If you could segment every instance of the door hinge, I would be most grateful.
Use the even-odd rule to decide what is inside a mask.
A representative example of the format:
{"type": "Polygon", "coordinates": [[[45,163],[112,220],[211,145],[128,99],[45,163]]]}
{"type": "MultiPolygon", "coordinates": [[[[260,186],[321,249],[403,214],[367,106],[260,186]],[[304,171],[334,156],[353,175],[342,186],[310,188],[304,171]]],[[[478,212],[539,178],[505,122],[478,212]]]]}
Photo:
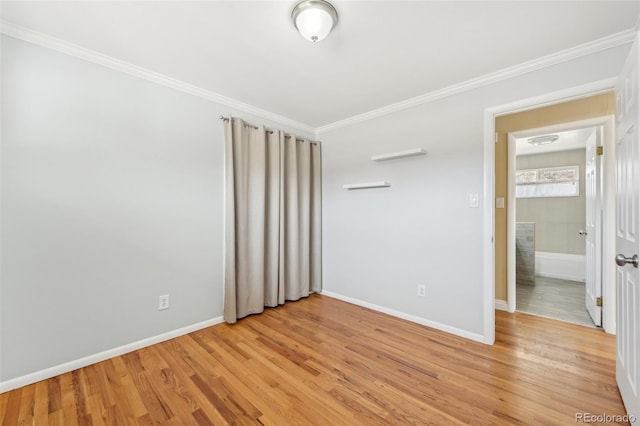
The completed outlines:
{"type": "Polygon", "coordinates": [[[596,154],[599,156],[603,155],[603,146],[597,146],[596,149],[596,154]]]}
{"type": "Polygon", "coordinates": [[[602,297],[597,297],[596,300],[596,305],[597,307],[601,307],[602,305],[602,297]]]}
{"type": "Polygon", "coordinates": [[[498,132],[496,132],[495,135],[495,143],[498,143],[498,132]]]}

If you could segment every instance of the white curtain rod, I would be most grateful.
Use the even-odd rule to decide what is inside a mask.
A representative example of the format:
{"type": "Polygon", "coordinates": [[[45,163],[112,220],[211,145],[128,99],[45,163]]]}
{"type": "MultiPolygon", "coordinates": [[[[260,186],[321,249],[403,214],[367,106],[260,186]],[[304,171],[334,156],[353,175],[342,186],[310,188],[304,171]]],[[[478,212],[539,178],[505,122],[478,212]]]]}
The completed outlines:
{"type": "MultiPolygon", "coordinates": [[[[232,116],[226,117],[220,114],[219,119],[226,122],[227,121],[237,119],[234,117],[230,117],[232,116]]],[[[245,126],[251,127],[257,130],[260,127],[245,122],[245,126]]],[[[269,134],[273,134],[274,130],[269,129],[265,127],[265,129],[269,134]]],[[[286,134],[285,132],[285,138],[291,138],[292,136],[293,135],[286,134]]],[[[301,142],[305,140],[296,138],[296,141],[301,142]]],[[[311,144],[316,144],[319,142],[310,141],[311,144]]]]}

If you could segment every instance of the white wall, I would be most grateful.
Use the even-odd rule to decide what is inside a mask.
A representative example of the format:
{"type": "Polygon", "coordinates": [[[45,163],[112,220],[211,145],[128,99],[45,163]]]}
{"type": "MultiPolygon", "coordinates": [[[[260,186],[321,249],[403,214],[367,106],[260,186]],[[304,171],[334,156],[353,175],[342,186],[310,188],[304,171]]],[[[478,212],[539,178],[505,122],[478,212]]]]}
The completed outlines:
{"type": "Polygon", "coordinates": [[[223,167],[223,130],[218,115],[231,113],[251,121],[296,131],[233,109],[9,37],[2,36],[1,256],[0,321],[0,383],[222,315],[223,167]],[[158,295],[170,294],[170,310],[157,310],[158,295]]]}
{"type": "MultiPolygon", "coordinates": [[[[2,109],[1,186],[0,381],[5,381],[222,315],[222,125],[217,116],[230,113],[252,121],[296,131],[248,114],[9,37],[2,36],[2,109]],[[157,296],[171,294],[171,309],[157,311],[157,296]]],[[[323,134],[324,212],[324,289],[473,334],[482,334],[482,208],[468,208],[468,193],[482,193],[483,161],[483,114],[486,107],[615,76],[629,47],[622,46],[523,76],[323,134]],[[428,156],[383,163],[371,163],[370,156],[419,146],[428,149],[428,156]],[[392,188],[355,191],[343,191],[342,184],[389,179],[392,188]],[[417,298],[418,284],[427,285],[427,298],[417,298]]]]}
{"type": "Polygon", "coordinates": [[[487,108],[617,76],[629,48],[627,44],[467,92],[364,122],[322,133],[318,138],[323,141],[324,193],[324,290],[420,319],[445,329],[457,329],[462,334],[483,337],[483,203],[493,200],[481,200],[480,208],[468,208],[469,193],[483,194],[483,115],[487,108]],[[370,161],[371,155],[408,149],[423,146],[428,152],[427,156],[377,163],[370,161]],[[391,182],[391,188],[354,191],[343,190],[341,184],[384,180],[391,182]],[[418,284],[426,284],[426,298],[417,297],[418,284]]]}

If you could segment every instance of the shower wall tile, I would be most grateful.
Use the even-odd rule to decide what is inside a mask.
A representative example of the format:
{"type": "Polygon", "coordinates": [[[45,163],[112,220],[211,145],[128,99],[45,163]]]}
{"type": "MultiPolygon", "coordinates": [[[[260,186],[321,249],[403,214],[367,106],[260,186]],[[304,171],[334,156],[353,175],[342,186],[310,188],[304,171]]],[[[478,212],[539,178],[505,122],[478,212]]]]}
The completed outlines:
{"type": "Polygon", "coordinates": [[[535,260],[536,224],[532,223],[516,222],[516,283],[519,285],[535,285],[535,260]]]}

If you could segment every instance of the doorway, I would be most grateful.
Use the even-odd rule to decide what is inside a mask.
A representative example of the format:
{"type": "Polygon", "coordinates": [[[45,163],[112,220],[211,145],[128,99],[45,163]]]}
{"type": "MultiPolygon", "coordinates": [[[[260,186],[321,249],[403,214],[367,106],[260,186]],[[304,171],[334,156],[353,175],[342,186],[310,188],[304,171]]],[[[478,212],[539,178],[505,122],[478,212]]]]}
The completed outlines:
{"type": "Polygon", "coordinates": [[[602,325],[601,309],[596,300],[602,301],[601,258],[602,208],[602,162],[598,152],[602,153],[603,126],[580,127],[578,123],[568,123],[548,129],[541,128],[509,133],[509,205],[513,206],[512,210],[509,240],[513,249],[508,252],[509,263],[515,263],[515,309],[522,312],[591,327],[598,327],[602,325]]]}
{"type": "MultiPolygon", "coordinates": [[[[514,154],[514,148],[509,149],[509,134],[524,132],[528,129],[542,129],[555,132],[566,130],[569,125],[575,128],[604,125],[605,144],[613,143],[614,128],[614,98],[611,92],[600,94],[537,108],[533,106],[529,110],[503,115],[495,114],[494,122],[496,135],[494,165],[494,194],[496,198],[493,214],[495,222],[495,265],[494,269],[495,283],[495,308],[513,312],[516,308],[515,263],[509,254],[515,251],[515,238],[511,239],[510,235],[515,235],[515,202],[510,201],[516,196],[509,193],[508,176],[509,156],[514,154]]],[[[615,290],[611,284],[603,289],[602,301],[603,313],[603,327],[608,332],[615,333],[615,290]]],[[[602,218],[602,229],[614,229],[615,211],[608,209],[602,218]]],[[[603,160],[605,174],[611,174],[615,169],[613,147],[603,160]]],[[[613,184],[614,179],[610,179],[603,189],[605,196],[604,205],[610,206],[616,203],[611,197],[616,192],[606,186],[613,184]]],[[[602,269],[603,283],[615,283],[615,271],[607,264],[602,269]]],[[[605,238],[600,245],[605,256],[614,250],[615,241],[610,243],[610,238],[605,238]]]]}

